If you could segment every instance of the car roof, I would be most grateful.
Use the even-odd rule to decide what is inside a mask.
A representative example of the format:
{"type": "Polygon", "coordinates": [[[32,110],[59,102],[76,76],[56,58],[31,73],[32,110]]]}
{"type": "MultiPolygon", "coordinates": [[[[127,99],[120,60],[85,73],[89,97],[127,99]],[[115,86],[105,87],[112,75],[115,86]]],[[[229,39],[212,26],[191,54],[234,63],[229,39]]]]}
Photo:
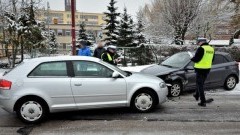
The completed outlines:
{"type": "MultiPolygon", "coordinates": [[[[215,55],[216,54],[224,55],[225,56],[230,54],[226,52],[215,51],[215,55]]],[[[190,52],[194,54],[196,52],[197,51],[192,51],[190,52]]],[[[182,53],[186,53],[188,52],[184,52],[182,53]]]]}
{"type": "Polygon", "coordinates": [[[99,59],[94,57],[80,56],[56,56],[52,57],[41,57],[37,58],[29,59],[23,62],[44,62],[59,61],[67,61],[74,60],[72,61],[77,60],[82,60],[91,61],[98,62],[101,60],[99,59]]]}

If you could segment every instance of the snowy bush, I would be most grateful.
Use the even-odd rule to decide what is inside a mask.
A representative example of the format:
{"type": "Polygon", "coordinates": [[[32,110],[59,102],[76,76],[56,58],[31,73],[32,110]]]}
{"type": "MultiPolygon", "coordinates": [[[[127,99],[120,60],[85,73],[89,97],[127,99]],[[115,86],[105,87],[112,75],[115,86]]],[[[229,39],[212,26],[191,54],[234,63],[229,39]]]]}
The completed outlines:
{"type": "MultiPolygon", "coordinates": [[[[158,45],[160,46],[155,46],[155,47],[157,50],[157,54],[158,56],[162,56],[167,57],[179,52],[188,51],[196,51],[198,47],[199,46],[193,45],[181,45],[183,46],[175,45],[158,45]]],[[[215,51],[223,52],[227,52],[227,53],[231,54],[231,55],[234,60],[239,62],[240,60],[240,47],[236,46],[233,46],[229,47],[214,47],[215,49],[215,51]]]]}

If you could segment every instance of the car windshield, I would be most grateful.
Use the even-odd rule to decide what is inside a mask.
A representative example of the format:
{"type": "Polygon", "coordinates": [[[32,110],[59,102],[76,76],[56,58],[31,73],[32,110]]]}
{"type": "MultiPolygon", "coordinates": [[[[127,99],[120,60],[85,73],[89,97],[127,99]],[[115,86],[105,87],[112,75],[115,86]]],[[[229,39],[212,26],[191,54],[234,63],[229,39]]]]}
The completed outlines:
{"type": "Polygon", "coordinates": [[[129,76],[132,74],[130,72],[126,72],[120,69],[119,68],[108,63],[103,61],[101,61],[99,62],[111,68],[112,69],[116,70],[117,71],[123,75],[125,76],[129,76]]]}
{"type": "Polygon", "coordinates": [[[175,54],[167,59],[161,63],[161,65],[173,68],[180,68],[187,64],[188,62],[189,64],[190,58],[190,57],[188,53],[178,53],[176,54],[175,54]]]}

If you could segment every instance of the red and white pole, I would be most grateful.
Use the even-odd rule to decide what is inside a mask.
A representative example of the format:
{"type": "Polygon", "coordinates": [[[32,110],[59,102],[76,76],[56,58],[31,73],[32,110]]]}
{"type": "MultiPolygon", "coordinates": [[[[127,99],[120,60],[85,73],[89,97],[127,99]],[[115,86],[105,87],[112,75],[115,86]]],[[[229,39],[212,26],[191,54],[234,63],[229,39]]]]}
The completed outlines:
{"type": "Polygon", "coordinates": [[[72,55],[76,55],[76,41],[75,26],[75,0],[71,0],[71,10],[72,24],[72,32],[71,30],[72,34],[72,55]]]}

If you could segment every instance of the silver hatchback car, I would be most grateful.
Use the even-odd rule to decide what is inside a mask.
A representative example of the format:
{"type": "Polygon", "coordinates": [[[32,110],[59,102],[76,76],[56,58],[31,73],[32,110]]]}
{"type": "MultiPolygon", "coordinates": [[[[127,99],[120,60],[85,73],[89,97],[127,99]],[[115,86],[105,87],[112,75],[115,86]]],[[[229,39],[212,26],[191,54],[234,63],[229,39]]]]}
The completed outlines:
{"type": "Polygon", "coordinates": [[[59,57],[46,57],[33,59],[25,61],[3,76],[0,81],[0,107],[9,112],[16,112],[18,117],[24,122],[31,123],[37,123],[43,120],[47,115],[49,113],[87,109],[113,107],[131,107],[140,112],[146,112],[150,111],[159,104],[165,102],[167,98],[168,90],[164,81],[154,76],[135,73],[125,72],[116,67],[102,61],[96,58],[75,56],[63,56],[59,57]]]}

